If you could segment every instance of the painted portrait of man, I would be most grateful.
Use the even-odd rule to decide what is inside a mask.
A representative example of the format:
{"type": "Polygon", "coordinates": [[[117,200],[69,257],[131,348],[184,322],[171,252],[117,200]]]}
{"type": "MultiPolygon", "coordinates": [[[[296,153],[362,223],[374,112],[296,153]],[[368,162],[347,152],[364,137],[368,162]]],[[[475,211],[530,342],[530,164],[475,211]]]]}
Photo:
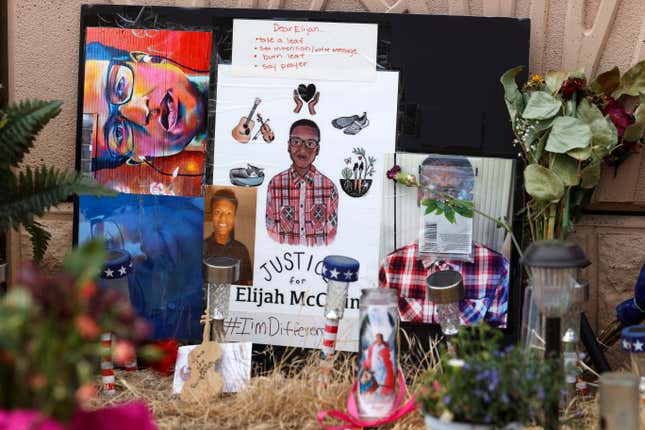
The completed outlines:
{"type": "Polygon", "coordinates": [[[88,129],[89,142],[83,140],[85,152],[91,158],[86,165],[98,181],[124,192],[143,194],[199,195],[203,169],[207,124],[207,108],[211,34],[207,32],[190,32],[159,30],[132,30],[109,28],[88,28],[86,38],[83,95],[83,127],[88,129]]]}
{"type": "Polygon", "coordinates": [[[321,149],[321,138],[319,126],[309,119],[301,119],[294,122],[289,129],[288,152],[292,162],[288,169],[274,176],[268,184],[266,212],[266,226],[269,236],[275,241],[292,245],[317,246],[325,246],[333,242],[336,236],[338,224],[338,191],[334,183],[317,169],[313,164],[321,149]]]}

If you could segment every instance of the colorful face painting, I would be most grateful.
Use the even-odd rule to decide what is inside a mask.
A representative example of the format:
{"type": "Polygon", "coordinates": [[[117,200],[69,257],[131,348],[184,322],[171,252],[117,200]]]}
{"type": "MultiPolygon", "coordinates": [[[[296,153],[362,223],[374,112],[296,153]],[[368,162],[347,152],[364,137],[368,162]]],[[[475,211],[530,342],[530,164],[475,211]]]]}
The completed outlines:
{"type": "Polygon", "coordinates": [[[198,32],[109,28],[86,28],[82,148],[82,171],[87,173],[91,172],[97,181],[125,193],[200,196],[207,132],[207,110],[209,71],[212,40],[210,32],[198,32]]]}
{"type": "Polygon", "coordinates": [[[134,266],[128,277],[128,292],[133,305],[137,312],[148,320],[152,327],[151,339],[161,339],[173,337],[182,340],[200,340],[202,331],[198,320],[202,312],[201,277],[203,214],[203,198],[119,194],[116,198],[99,198],[81,195],[79,205],[79,244],[92,239],[105,240],[106,249],[128,253],[134,266]]]}

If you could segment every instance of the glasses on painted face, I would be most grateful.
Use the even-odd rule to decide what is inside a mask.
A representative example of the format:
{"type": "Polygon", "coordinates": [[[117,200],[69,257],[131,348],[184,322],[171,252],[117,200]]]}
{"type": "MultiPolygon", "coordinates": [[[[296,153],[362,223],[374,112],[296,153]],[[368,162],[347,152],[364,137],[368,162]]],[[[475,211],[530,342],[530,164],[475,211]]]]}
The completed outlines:
{"type": "Polygon", "coordinates": [[[309,139],[305,140],[298,137],[290,137],[289,142],[290,145],[295,147],[299,147],[303,145],[308,149],[312,149],[316,148],[319,142],[318,140],[314,139],[309,139]]]}
{"type": "Polygon", "coordinates": [[[130,101],[133,93],[134,81],[134,70],[132,66],[126,62],[111,61],[108,67],[107,80],[105,90],[106,97],[109,104],[110,114],[105,129],[105,136],[108,150],[115,156],[118,157],[125,155],[123,148],[134,148],[134,139],[132,125],[127,119],[122,117],[118,111],[118,107],[130,101]]]}

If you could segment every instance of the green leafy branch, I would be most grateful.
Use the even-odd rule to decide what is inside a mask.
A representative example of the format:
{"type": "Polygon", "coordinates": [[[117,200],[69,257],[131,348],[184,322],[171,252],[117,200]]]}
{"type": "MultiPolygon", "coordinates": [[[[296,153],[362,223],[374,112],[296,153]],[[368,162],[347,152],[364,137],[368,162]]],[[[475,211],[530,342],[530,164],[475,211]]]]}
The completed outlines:
{"type": "Polygon", "coordinates": [[[22,225],[30,236],[35,262],[42,260],[51,236],[41,223],[37,222],[33,217],[45,215],[48,209],[65,200],[72,194],[116,195],[115,191],[96,184],[92,179],[77,172],[40,165],[34,168],[27,166],[20,169],[25,156],[33,147],[36,136],[48,122],[60,113],[62,101],[35,101],[23,101],[11,106],[5,111],[0,111],[0,234],[4,234],[10,227],[16,230],[22,225]]]}

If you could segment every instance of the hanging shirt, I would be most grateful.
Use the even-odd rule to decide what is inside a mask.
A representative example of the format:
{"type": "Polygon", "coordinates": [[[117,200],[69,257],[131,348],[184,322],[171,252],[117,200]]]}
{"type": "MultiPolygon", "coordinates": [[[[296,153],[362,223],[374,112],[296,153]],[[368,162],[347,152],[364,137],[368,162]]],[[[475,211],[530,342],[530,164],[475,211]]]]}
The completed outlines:
{"type": "Polygon", "coordinates": [[[464,299],[459,302],[461,324],[469,324],[482,320],[495,327],[506,327],[509,283],[509,263],[502,255],[480,244],[474,244],[474,262],[451,260],[434,261],[418,254],[418,241],[390,253],[384,260],[379,271],[379,288],[396,288],[399,296],[399,310],[402,321],[429,323],[439,323],[436,304],[427,299],[426,277],[437,270],[456,270],[462,274],[465,293],[464,299]]]}

